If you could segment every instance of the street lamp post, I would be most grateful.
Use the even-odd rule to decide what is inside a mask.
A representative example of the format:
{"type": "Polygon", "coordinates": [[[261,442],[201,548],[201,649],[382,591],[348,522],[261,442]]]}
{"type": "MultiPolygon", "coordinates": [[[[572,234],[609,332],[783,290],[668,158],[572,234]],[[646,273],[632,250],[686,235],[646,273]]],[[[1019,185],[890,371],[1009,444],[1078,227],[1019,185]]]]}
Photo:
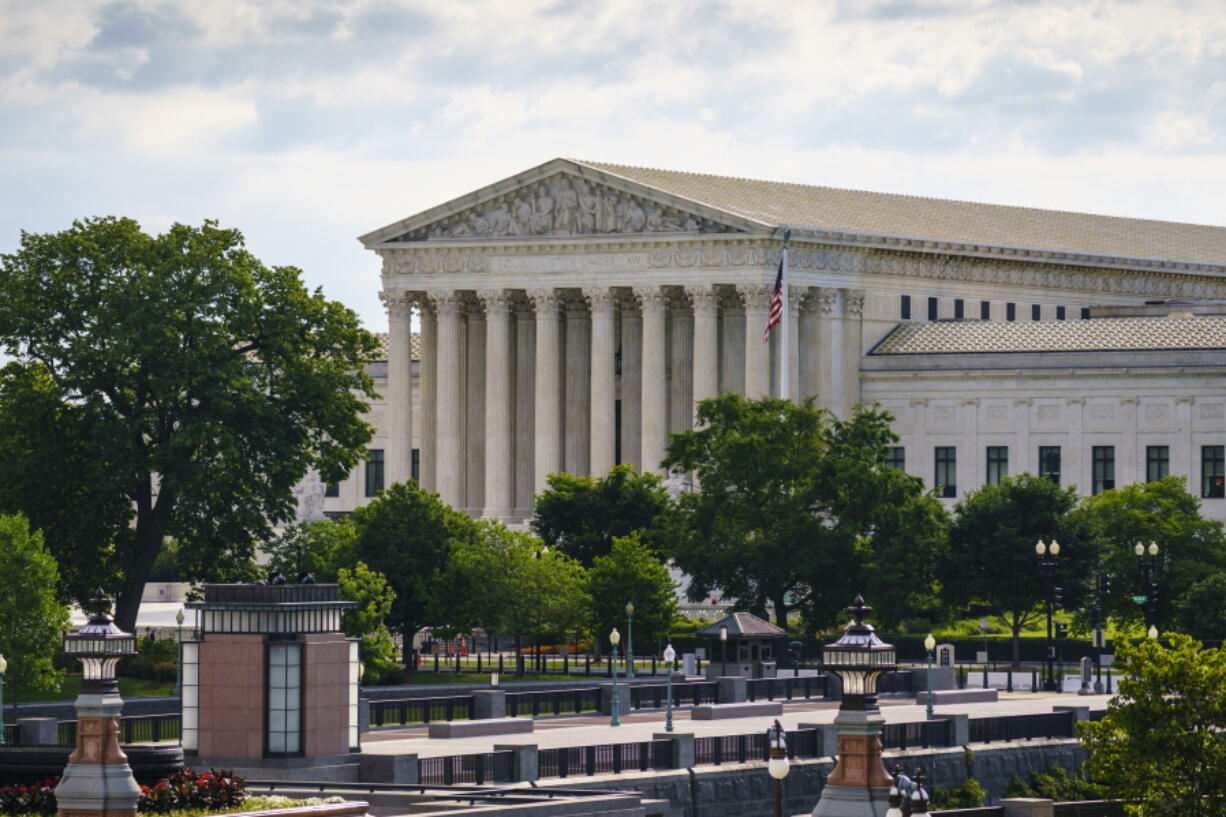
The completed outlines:
{"type": "Polygon", "coordinates": [[[1102,611],[1103,601],[1110,596],[1111,575],[1105,571],[1101,570],[1101,564],[1096,576],[1095,600],[1091,610],[1091,617],[1092,637],[1095,671],[1095,680],[1093,687],[1095,694],[1102,694],[1104,689],[1102,679],[1102,663],[1101,658],[1105,644],[1105,635],[1103,629],[1102,611]]]}
{"type": "Polygon", "coordinates": [[[674,731],[673,718],[673,702],[672,689],[673,671],[676,654],[675,650],[669,641],[664,651],[663,655],[667,668],[666,695],[666,723],[665,730],[670,733],[674,731]]]}
{"type": "Polygon", "coordinates": [[[767,741],[769,749],[768,772],[775,782],[774,803],[774,817],[782,817],[782,783],[790,771],[790,767],[787,755],[786,733],[777,718],[767,732],[767,741]]]}
{"type": "Polygon", "coordinates": [[[934,697],[931,678],[931,673],[934,657],[934,651],[936,644],[935,639],[931,633],[926,636],[923,643],[926,651],[927,666],[926,675],[926,685],[927,689],[926,704],[926,716],[928,720],[934,719],[934,697]]]}
{"type": "Polygon", "coordinates": [[[1048,591],[1046,606],[1046,676],[1044,686],[1045,691],[1058,691],[1054,668],[1053,615],[1060,602],[1061,589],[1055,585],[1060,545],[1054,538],[1049,545],[1040,540],[1035,544],[1035,551],[1039,558],[1040,568],[1047,583],[1048,591]]]}
{"type": "Polygon", "coordinates": [[[5,740],[4,731],[4,703],[3,699],[4,683],[4,676],[7,669],[7,661],[4,656],[0,653],[0,746],[4,745],[5,740]]]}
{"type": "Polygon", "coordinates": [[[610,708],[611,713],[610,726],[615,727],[620,726],[619,717],[619,702],[617,682],[617,669],[618,647],[621,637],[618,631],[614,626],[609,635],[609,640],[612,646],[612,690],[610,708]]]}
{"type": "Polygon", "coordinates": [[[631,678],[635,677],[633,662],[633,634],[632,625],[634,609],[634,604],[628,601],[624,609],[627,615],[627,623],[628,627],[627,638],[627,646],[625,651],[626,659],[626,677],[631,678]]]}
{"type": "Polygon", "coordinates": [[[721,645],[721,664],[722,670],[721,675],[726,676],[726,645],[728,634],[728,629],[726,625],[721,625],[719,629],[719,638],[721,645]]]}
{"type": "Polygon", "coordinates": [[[177,645],[176,674],[175,691],[176,695],[181,695],[182,679],[182,628],[185,617],[182,608],[176,614],[175,619],[177,627],[177,645]]]}
{"type": "Polygon", "coordinates": [[[1140,561],[1141,581],[1141,593],[1134,597],[1134,601],[1141,605],[1147,630],[1156,629],[1157,619],[1157,609],[1159,590],[1155,574],[1158,566],[1157,557],[1160,551],[1159,545],[1155,542],[1151,541],[1147,547],[1140,542],[1135,543],[1134,551],[1140,561]]]}

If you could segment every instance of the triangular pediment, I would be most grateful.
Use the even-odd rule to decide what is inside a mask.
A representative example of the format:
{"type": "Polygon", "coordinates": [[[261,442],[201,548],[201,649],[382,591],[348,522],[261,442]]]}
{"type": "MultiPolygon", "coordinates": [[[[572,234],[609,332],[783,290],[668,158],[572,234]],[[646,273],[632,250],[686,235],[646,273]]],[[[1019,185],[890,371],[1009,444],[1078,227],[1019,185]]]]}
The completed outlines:
{"type": "Polygon", "coordinates": [[[567,160],[555,160],[528,172],[502,181],[363,236],[360,240],[369,248],[392,244],[531,238],[667,234],[739,233],[760,231],[765,225],[567,160]]]}

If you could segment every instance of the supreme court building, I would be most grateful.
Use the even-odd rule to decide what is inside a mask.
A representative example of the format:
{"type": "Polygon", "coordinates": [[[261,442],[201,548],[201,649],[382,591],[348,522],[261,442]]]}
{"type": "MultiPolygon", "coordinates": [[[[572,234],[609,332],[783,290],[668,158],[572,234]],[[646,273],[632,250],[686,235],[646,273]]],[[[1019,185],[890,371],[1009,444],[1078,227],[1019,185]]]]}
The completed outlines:
{"type": "Polygon", "coordinates": [[[778,331],[768,344],[762,338],[785,229],[790,229],[790,290],[785,319],[791,392],[842,416],[858,403],[879,404],[893,413],[901,440],[891,460],[951,500],[1010,473],[1041,473],[1090,493],[1170,473],[1185,475],[1211,518],[1226,519],[1226,228],[940,200],[557,159],[362,236],[363,244],[382,258],[382,293],[389,316],[386,363],[372,367],[382,398],[370,411],[377,432],[369,463],[324,499],[325,511],[350,510],[382,486],[415,475],[446,502],[473,515],[522,522],[550,472],[602,475],[617,462],[657,471],[669,433],[691,428],[695,402],[728,391],[757,396],[779,393],[778,331]]]}

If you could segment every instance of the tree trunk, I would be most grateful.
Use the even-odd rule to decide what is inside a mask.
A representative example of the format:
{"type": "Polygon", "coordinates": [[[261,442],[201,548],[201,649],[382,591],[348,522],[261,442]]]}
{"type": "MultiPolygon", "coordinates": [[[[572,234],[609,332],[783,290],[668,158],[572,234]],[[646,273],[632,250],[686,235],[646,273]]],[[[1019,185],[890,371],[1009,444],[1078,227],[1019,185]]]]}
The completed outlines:
{"type": "Polygon", "coordinates": [[[1014,615],[1010,624],[1012,633],[1012,663],[1014,669],[1020,669],[1020,633],[1024,618],[1014,615]]]}
{"type": "Polygon", "coordinates": [[[784,595],[782,594],[772,600],[775,612],[776,625],[785,630],[787,629],[788,609],[784,602],[784,595]]]}
{"type": "Polygon", "coordinates": [[[406,675],[414,675],[418,670],[417,663],[413,645],[418,628],[415,622],[406,619],[402,624],[402,656],[404,660],[406,675]]]}
{"type": "Polygon", "coordinates": [[[175,501],[172,489],[166,484],[160,485],[160,493],[155,496],[151,477],[138,486],[136,498],[137,516],[133,536],[131,557],[122,565],[124,578],[118,589],[118,598],[115,607],[115,618],[117,626],[129,633],[136,633],[137,620],[144,589],[149,571],[163,546],[165,533],[175,501]]]}

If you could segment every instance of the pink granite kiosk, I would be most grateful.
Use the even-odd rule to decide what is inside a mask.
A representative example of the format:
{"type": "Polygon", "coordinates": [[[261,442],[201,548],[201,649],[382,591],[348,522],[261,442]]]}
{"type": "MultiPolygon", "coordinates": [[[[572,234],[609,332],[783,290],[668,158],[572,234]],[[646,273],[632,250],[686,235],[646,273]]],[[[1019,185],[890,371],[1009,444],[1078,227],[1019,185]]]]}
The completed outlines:
{"type": "Polygon", "coordinates": [[[358,706],[359,676],[358,640],[346,637],[341,628],[342,613],[356,604],[339,600],[336,584],[260,584],[206,584],[203,600],[186,604],[197,611],[199,639],[182,643],[182,744],[185,755],[224,761],[243,766],[273,765],[294,759],[344,755],[359,750],[358,706]]]}

